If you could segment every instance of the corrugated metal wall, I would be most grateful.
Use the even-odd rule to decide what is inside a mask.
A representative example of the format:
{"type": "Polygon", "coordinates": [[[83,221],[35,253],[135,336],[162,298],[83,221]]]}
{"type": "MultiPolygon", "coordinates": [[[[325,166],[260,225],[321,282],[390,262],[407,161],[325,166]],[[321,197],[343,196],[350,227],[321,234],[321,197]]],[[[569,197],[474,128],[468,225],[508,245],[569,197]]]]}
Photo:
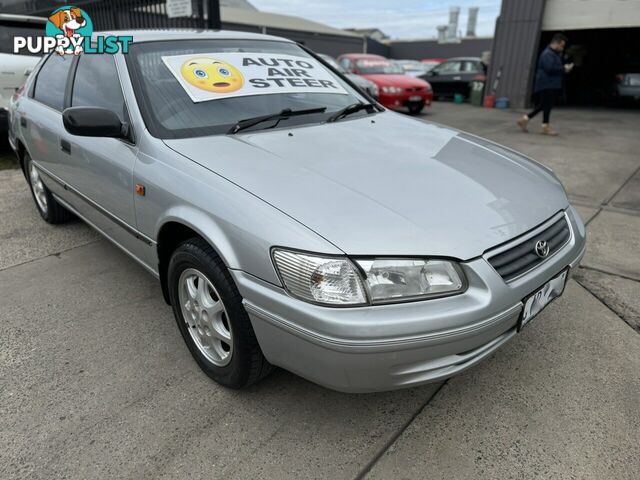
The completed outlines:
{"type": "Polygon", "coordinates": [[[395,41],[390,44],[390,57],[398,59],[413,59],[420,60],[426,58],[448,58],[464,56],[480,57],[483,52],[492,50],[493,38],[474,38],[472,39],[462,39],[460,43],[439,43],[435,40],[395,41]]]}
{"type": "MultiPolygon", "coordinates": [[[[306,32],[300,31],[270,28],[266,28],[264,33],[287,38],[302,44],[316,52],[330,55],[335,57],[343,53],[362,52],[363,50],[364,39],[359,37],[332,35],[323,33],[306,32]]],[[[223,28],[226,26],[223,20],[223,28]]]]}
{"type": "Polygon", "coordinates": [[[511,106],[518,107],[524,107],[529,104],[531,87],[540,37],[545,0],[503,0],[500,15],[496,23],[496,27],[489,71],[489,82],[487,88],[487,93],[491,93],[498,71],[502,72],[496,95],[509,98],[511,106]]]}
{"type": "Polygon", "coordinates": [[[390,48],[388,45],[381,43],[376,40],[366,36],[366,52],[372,54],[380,55],[386,57],[390,57],[390,48]]]}

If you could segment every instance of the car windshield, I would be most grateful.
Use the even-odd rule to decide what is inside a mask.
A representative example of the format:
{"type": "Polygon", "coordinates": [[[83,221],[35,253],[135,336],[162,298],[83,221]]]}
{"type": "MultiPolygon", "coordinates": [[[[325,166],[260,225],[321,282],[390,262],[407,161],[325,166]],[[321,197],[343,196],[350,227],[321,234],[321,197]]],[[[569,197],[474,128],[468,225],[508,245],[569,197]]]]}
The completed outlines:
{"type": "MultiPolygon", "coordinates": [[[[359,93],[297,45],[290,42],[250,40],[182,40],[169,42],[161,41],[132,44],[127,62],[144,119],[151,134],[159,138],[185,138],[226,133],[240,120],[273,114],[288,109],[293,111],[324,108],[325,111],[290,117],[279,123],[279,127],[322,122],[338,111],[354,103],[369,103],[359,93]],[[242,87],[234,88],[225,80],[240,75],[242,87]],[[193,78],[184,77],[185,64],[193,72],[193,78]],[[206,58],[210,64],[199,66],[194,63],[206,58]],[[298,65],[314,67],[313,75],[298,65]],[[252,71],[244,65],[256,65],[260,62],[265,62],[252,71]],[[328,82],[335,87],[335,91],[321,87],[328,82]],[[240,59],[234,63],[239,69],[227,62],[229,58],[240,59]],[[261,72],[261,78],[250,77],[257,74],[248,72],[261,72]],[[227,76],[212,82],[220,73],[227,76]],[[279,87],[287,93],[278,93],[279,87]],[[184,62],[183,55],[190,61],[184,62]],[[208,54],[218,55],[216,59],[208,54]],[[201,83],[207,78],[208,84],[201,83]]],[[[255,128],[268,128],[274,126],[274,122],[264,122],[255,128]]],[[[367,115],[366,110],[356,115],[367,115]]]]}
{"type": "Polygon", "coordinates": [[[404,71],[401,65],[389,61],[385,59],[363,59],[355,61],[359,73],[366,74],[404,74],[404,71]]]}

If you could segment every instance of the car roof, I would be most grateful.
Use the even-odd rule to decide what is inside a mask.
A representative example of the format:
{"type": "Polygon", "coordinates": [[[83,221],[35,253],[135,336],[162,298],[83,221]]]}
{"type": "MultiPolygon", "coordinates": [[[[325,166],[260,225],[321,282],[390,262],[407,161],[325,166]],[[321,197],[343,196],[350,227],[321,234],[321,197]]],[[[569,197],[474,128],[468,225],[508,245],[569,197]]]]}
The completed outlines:
{"type": "Polygon", "coordinates": [[[452,61],[481,61],[483,60],[479,57],[453,57],[445,60],[445,62],[452,61]]]}
{"type": "Polygon", "coordinates": [[[177,40],[228,39],[237,40],[263,40],[280,41],[290,43],[296,43],[286,38],[269,35],[246,32],[223,30],[172,29],[170,30],[154,29],[147,30],[113,30],[94,32],[93,36],[101,35],[110,36],[129,36],[133,37],[133,43],[137,43],[166,40],[170,41],[177,40]]]}
{"type": "Polygon", "coordinates": [[[340,57],[355,59],[364,59],[368,58],[375,59],[385,59],[387,58],[380,55],[373,54],[357,53],[347,53],[345,54],[341,54],[340,57]]]}
{"type": "Polygon", "coordinates": [[[0,21],[20,22],[29,23],[44,24],[47,22],[47,18],[43,17],[31,16],[27,15],[11,14],[0,13],[0,21]]]}

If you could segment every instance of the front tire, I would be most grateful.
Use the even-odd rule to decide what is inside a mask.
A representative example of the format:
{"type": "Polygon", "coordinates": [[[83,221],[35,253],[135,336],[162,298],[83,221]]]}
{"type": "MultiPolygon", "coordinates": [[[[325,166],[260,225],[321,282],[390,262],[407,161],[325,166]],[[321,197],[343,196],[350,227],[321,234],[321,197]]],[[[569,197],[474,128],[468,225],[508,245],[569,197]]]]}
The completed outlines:
{"type": "Polygon", "coordinates": [[[424,108],[424,104],[419,104],[417,105],[411,105],[408,107],[409,113],[413,115],[417,115],[421,113],[424,108]]]}
{"type": "Polygon", "coordinates": [[[74,215],[56,201],[50,191],[43,182],[39,172],[35,166],[29,154],[25,153],[24,160],[26,176],[36,207],[41,216],[47,223],[54,224],[64,223],[70,220],[74,215]]]}
{"type": "Polygon", "coordinates": [[[231,276],[222,261],[211,247],[203,239],[193,238],[182,243],[174,252],[168,266],[168,282],[170,298],[176,320],[182,335],[192,355],[202,370],[215,381],[225,386],[236,389],[248,386],[265,377],[273,368],[264,357],[257,341],[247,313],[242,304],[242,298],[231,276]]]}

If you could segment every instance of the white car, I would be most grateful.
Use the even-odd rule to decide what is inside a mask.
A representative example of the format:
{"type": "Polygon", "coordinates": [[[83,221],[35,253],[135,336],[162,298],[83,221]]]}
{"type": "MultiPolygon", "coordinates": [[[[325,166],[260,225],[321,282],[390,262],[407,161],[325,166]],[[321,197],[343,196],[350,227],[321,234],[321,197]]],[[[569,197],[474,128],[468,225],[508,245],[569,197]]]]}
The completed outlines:
{"type": "Polygon", "coordinates": [[[3,68],[0,68],[0,135],[4,135],[8,128],[8,108],[10,99],[17,89],[23,85],[34,67],[39,61],[41,57],[32,55],[18,54],[13,53],[14,36],[39,36],[44,35],[47,18],[22,15],[6,14],[0,14],[0,64],[3,68]]]}

